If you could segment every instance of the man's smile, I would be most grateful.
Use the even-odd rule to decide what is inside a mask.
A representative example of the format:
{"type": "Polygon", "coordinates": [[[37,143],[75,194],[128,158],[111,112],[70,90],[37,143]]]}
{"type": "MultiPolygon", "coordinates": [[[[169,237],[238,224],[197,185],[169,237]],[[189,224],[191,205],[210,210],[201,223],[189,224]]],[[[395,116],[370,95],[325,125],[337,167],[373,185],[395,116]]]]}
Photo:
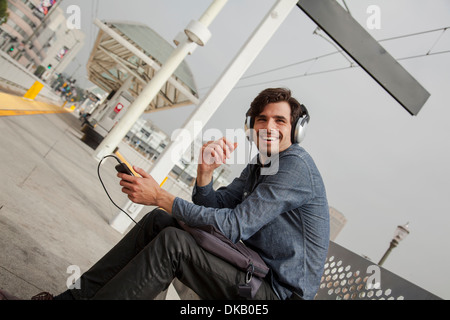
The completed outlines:
{"type": "Polygon", "coordinates": [[[261,141],[268,142],[273,142],[278,141],[282,138],[278,135],[276,135],[270,134],[271,135],[263,134],[259,134],[259,138],[261,141]]]}

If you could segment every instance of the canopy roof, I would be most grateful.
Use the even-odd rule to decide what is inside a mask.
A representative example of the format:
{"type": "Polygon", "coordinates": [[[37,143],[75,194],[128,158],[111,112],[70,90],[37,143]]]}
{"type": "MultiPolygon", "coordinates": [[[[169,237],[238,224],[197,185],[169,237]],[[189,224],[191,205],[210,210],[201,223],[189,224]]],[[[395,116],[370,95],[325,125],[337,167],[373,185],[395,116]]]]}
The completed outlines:
{"type": "MultiPolygon", "coordinates": [[[[132,85],[128,92],[135,98],[140,94],[142,90],[166,61],[175,48],[149,27],[142,24],[130,22],[105,22],[95,21],[101,27],[87,66],[89,80],[107,92],[117,91],[129,77],[133,77],[132,85]]],[[[186,62],[183,62],[177,69],[171,78],[166,83],[155,98],[146,109],[146,113],[192,104],[198,104],[198,97],[197,90],[193,76],[186,62]]]]}

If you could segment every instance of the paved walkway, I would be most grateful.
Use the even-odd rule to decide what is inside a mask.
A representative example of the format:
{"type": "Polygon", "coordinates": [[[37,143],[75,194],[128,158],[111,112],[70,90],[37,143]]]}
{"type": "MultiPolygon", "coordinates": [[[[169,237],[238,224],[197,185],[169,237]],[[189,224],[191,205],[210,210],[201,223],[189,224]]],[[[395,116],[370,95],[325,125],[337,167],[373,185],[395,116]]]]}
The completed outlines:
{"type": "MultiPolygon", "coordinates": [[[[73,113],[54,113],[61,110],[61,107],[47,105],[40,109],[41,103],[20,102],[21,98],[0,94],[0,103],[2,107],[14,105],[16,112],[29,108],[41,114],[0,117],[0,178],[0,288],[7,290],[21,298],[27,299],[44,290],[55,294],[66,290],[66,282],[74,277],[77,271],[84,272],[120,240],[124,236],[108,225],[110,220],[119,212],[106,196],[97,176],[97,161],[92,157],[93,151],[81,141],[80,122],[73,113]]],[[[113,159],[106,159],[100,171],[104,182],[110,194],[118,205],[125,204],[127,199],[120,189],[113,159]]],[[[149,211],[153,208],[145,208],[142,213],[149,211]]]]}

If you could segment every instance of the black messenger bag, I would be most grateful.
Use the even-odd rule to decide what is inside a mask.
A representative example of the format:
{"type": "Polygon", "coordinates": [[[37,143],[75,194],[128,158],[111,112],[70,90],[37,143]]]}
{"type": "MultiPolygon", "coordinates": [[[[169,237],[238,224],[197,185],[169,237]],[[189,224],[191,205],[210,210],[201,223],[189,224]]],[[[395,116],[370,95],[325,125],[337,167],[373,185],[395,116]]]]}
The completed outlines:
{"type": "Polygon", "coordinates": [[[246,246],[241,241],[234,243],[230,240],[212,225],[208,225],[196,227],[191,227],[180,221],[178,221],[181,227],[193,236],[199,246],[210,253],[226,261],[241,270],[248,273],[246,275],[245,283],[238,285],[239,294],[245,298],[254,298],[254,297],[262,282],[262,280],[267,274],[269,269],[258,253],[246,246]]]}

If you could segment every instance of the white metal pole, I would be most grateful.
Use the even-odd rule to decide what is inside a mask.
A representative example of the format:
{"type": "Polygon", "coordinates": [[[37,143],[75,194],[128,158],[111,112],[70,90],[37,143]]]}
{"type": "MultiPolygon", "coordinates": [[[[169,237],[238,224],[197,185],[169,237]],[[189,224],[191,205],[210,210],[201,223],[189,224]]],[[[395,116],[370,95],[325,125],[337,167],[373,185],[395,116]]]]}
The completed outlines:
{"type": "MultiPolygon", "coordinates": [[[[151,102],[157,95],[162,87],[167,82],[178,67],[183,61],[186,56],[194,51],[198,44],[186,38],[173,52],[166,62],[156,74],[154,77],[130,106],[128,110],[115,127],[109,133],[95,151],[95,156],[99,161],[105,156],[112,153],[123,138],[129,131],[151,102]]],[[[200,19],[206,22],[199,21],[203,27],[207,28],[209,23],[215,18],[228,0],[215,0],[213,4],[209,7],[200,19]]]]}
{"type": "Polygon", "coordinates": [[[195,43],[186,41],[173,52],[171,57],[150,82],[130,106],[129,109],[115,127],[109,133],[95,151],[95,156],[99,161],[105,156],[112,153],[122,139],[131,129],[134,124],[144,112],[150,103],[156,96],[161,88],[166,82],[186,56],[196,45],[195,43]]]}
{"type": "MultiPolygon", "coordinates": [[[[251,36],[235,58],[222,75],[197,109],[186,122],[184,126],[185,130],[181,130],[178,136],[173,137],[171,144],[166,148],[150,171],[150,175],[158,182],[161,183],[169,173],[185,151],[190,147],[192,142],[202,130],[198,123],[205,125],[209,120],[248,68],[281,25],[298,2],[298,0],[278,0],[251,36]],[[180,136],[186,130],[191,133],[190,141],[187,141],[185,136],[180,136]]],[[[125,231],[132,222],[125,214],[120,213],[110,222],[111,226],[121,232],[125,231]]],[[[137,205],[130,201],[125,205],[125,209],[134,219],[144,206],[137,205]]]]}
{"type": "Polygon", "coordinates": [[[198,21],[204,25],[209,26],[220,12],[223,8],[227,2],[227,0],[217,0],[213,2],[200,18],[198,21]]]}

